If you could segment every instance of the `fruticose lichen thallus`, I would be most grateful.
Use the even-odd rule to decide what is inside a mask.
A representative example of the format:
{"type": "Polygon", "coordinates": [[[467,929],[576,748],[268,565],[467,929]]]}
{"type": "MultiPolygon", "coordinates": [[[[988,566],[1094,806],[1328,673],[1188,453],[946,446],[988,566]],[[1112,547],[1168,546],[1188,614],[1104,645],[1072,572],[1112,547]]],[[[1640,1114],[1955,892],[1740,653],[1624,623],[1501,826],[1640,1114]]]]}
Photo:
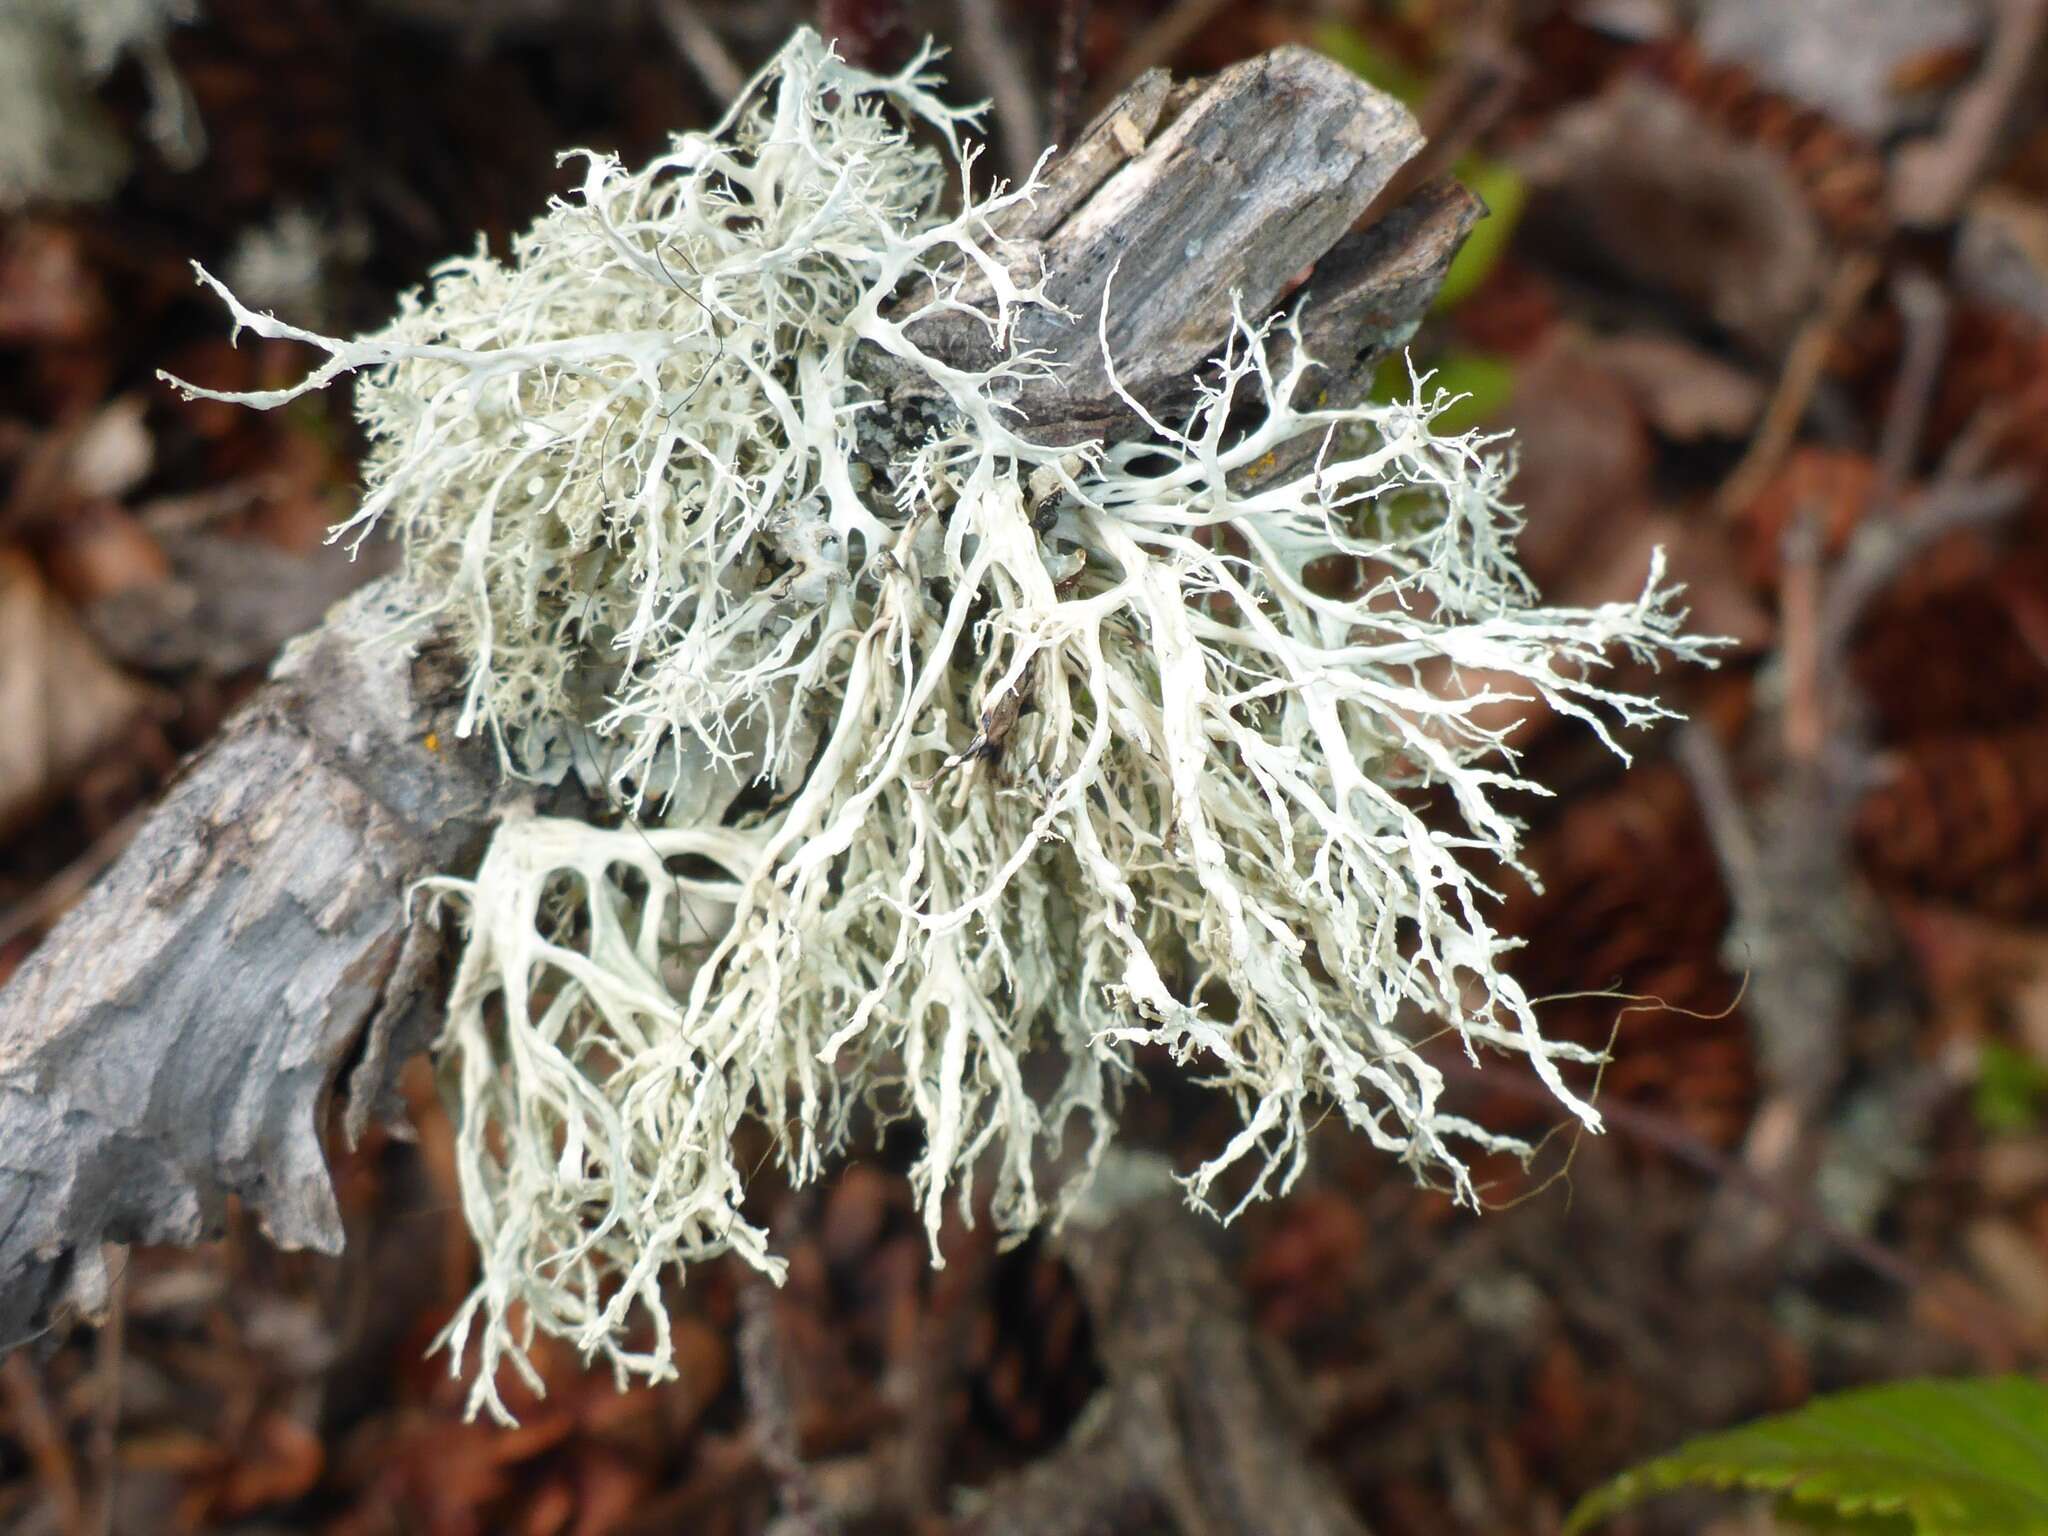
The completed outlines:
{"type": "Polygon", "coordinates": [[[248,310],[211,277],[241,329],[324,348],[328,360],[294,389],[225,397],[269,408],[352,372],[371,445],[350,537],[387,527],[403,542],[420,628],[448,632],[470,661],[464,730],[490,733],[509,779],[583,775],[630,819],[506,815],[476,873],[427,882],[461,917],[465,938],[440,1046],[482,1276],[445,1342],[482,1341],[471,1406],[501,1413],[499,1366],[524,1373],[535,1329],[566,1337],[626,1375],[673,1371],[661,1286],[678,1267],[727,1251],[779,1275],[768,1232],[745,1217],[736,1130],[758,1121],[794,1182],[815,1177],[865,1111],[922,1131],[915,1183],[930,1230],[987,1166],[992,1220],[1017,1234],[1064,1208],[1102,1157],[1138,1046],[1156,1045],[1237,1105],[1243,1129],[1183,1182],[1199,1202],[1233,1169],[1237,1203],[1285,1189],[1301,1171],[1310,1116],[1326,1105],[1388,1152],[1472,1200],[1463,1147],[1520,1147],[1448,1111],[1423,1033],[1523,1056],[1574,1116],[1599,1123],[1559,1070],[1595,1053],[1545,1038],[1487,920],[1489,875],[1516,862],[1519,828],[1499,801],[1525,789],[1496,721],[1504,684],[1609,737],[1667,712],[1593,681],[1611,656],[1699,658],[1654,564],[1640,598],[1586,610],[1542,607],[1512,557],[1516,519],[1498,439],[1435,430],[1445,396],[1325,408],[1288,319],[1240,315],[1183,420],[1152,420],[1130,441],[1044,448],[999,400],[1006,382],[1043,366],[1007,345],[1016,317],[1050,301],[990,224],[1033,187],[972,195],[960,112],[938,97],[926,55],[894,77],[859,72],[807,31],[791,40],[712,132],[687,134],[637,172],[601,155],[511,250],[450,261],[375,335],[326,339],[248,310]],[[967,372],[919,348],[918,314],[966,305],[958,271],[977,273],[998,362],[967,372]],[[878,347],[924,375],[942,409],[895,421],[856,377],[860,347],[878,347]],[[1298,438],[1316,443],[1299,471],[1261,480],[1241,473],[1298,438]],[[1311,576],[1335,558],[1353,577],[1340,588],[1311,576]]]}

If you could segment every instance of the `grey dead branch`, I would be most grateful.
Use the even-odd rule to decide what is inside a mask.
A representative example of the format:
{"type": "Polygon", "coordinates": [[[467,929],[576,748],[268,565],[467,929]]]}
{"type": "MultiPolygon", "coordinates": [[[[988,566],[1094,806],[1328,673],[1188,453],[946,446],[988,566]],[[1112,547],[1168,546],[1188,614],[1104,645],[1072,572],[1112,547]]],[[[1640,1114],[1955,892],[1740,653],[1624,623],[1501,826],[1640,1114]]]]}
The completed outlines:
{"type": "Polygon", "coordinates": [[[2022,475],[1983,475],[1965,437],[1924,485],[1907,484],[1921,448],[1950,325],[1949,301],[1932,279],[1909,271],[1892,285],[1905,330],[1903,354],[1878,450],[1880,477],[1871,512],[1836,566],[1822,569],[1819,528],[1810,512],[1787,531],[1780,659],[1765,722],[1730,754],[1704,727],[1689,727],[1678,744],[1729,887],[1735,915],[1725,942],[1730,966],[1744,975],[1764,1098],[1743,1143],[1742,1162],[1750,1184],[1780,1198],[1776,1209],[1759,1208],[1739,1183],[1727,1184],[1692,1252],[1694,1265],[1711,1276],[1750,1273],[1791,1231],[1783,1198],[1821,1183],[1862,1192],[1845,1213],[1855,1224],[1881,1207],[1885,1183],[1903,1170],[1887,1164],[1887,1150],[1919,1145],[1936,1101],[1919,1063],[1881,1073],[1856,1098],[1845,1091],[1856,1058],[1850,1025],[1861,1014],[1897,1031],[1896,1007],[1877,1000],[1904,995],[1898,983],[1877,984],[1887,951],[1875,938],[1878,917],[1850,856],[1855,800],[1874,776],[1865,700],[1850,668],[1850,641],[1872,606],[1916,556],[1949,533],[1994,528],[2025,505],[2032,488],[2022,475]],[[1737,780],[1745,766],[1767,783],[1754,812],[1745,810],[1737,780]]]}
{"type": "MultiPolygon", "coordinates": [[[[239,1199],[279,1245],[335,1252],[343,1241],[321,1143],[338,1088],[358,1131],[382,1102],[398,1061],[425,1044],[438,1017],[442,973],[439,935],[409,915],[407,893],[418,877],[474,864],[503,789],[492,746],[454,736],[460,677],[431,643],[410,654],[377,640],[408,607],[391,577],[362,590],[286,649],[269,682],[214,743],[192,761],[122,855],[0,992],[0,1345],[12,1346],[69,1317],[99,1314],[121,1243],[194,1243],[221,1232],[230,1196],[239,1199]]],[[[1404,109],[1306,50],[1282,49],[1196,85],[1173,87],[1157,72],[1140,79],[1083,133],[1022,227],[1070,319],[1038,324],[1024,340],[1062,366],[1061,386],[1035,386],[1014,403],[1048,442],[1129,427],[1110,408],[1095,316],[1118,260],[1110,337],[1120,377],[1152,410],[1174,411],[1173,387],[1228,334],[1233,289],[1252,316],[1298,301],[1313,351],[1333,362],[1332,393],[1361,391],[1376,358],[1411,335],[1478,207],[1457,188],[1428,186],[1366,230],[1351,226],[1420,141],[1404,109]]],[[[964,359],[978,340],[965,332],[942,343],[964,359]]],[[[878,358],[871,377],[884,392],[900,386],[878,358]]]]}
{"type": "Polygon", "coordinates": [[[1094,1531],[1142,1529],[1163,1515],[1182,1536],[1240,1536],[1283,1531],[1299,1536],[1366,1536],[1336,1481],[1303,1457],[1302,1446],[1314,1431],[1311,1397],[1284,1353],[1255,1331],[1231,1279],[1182,1208],[1164,1160],[1126,1154],[1108,1164],[1084,1208],[1060,1237],[1059,1247],[1075,1274],[1096,1332],[1106,1383],[1056,1454],[984,1493],[962,1536],[1081,1536],[1094,1531]]]}
{"type": "MultiPolygon", "coordinates": [[[[1179,1536],[1367,1536],[1341,1485],[1306,1453],[1331,1405],[1312,1390],[1285,1349],[1256,1327],[1208,1226],[1184,1206],[1170,1162],[1159,1154],[1111,1151],[1080,1208],[1052,1241],[1081,1291],[1104,1380],[1061,1444],[1028,1467],[953,1499],[955,1536],[1096,1536],[1100,1533],[1171,1530],[1179,1536]]],[[[923,1452],[918,1410],[945,1397],[944,1351],[936,1351],[903,1435],[881,1456],[803,1461],[785,1379],[787,1358],[772,1290],[756,1280],[743,1293],[737,1355],[761,1474],[776,1487],[780,1508],[774,1536],[824,1536],[882,1521],[889,1528],[923,1528],[945,1501],[923,1452]]]]}

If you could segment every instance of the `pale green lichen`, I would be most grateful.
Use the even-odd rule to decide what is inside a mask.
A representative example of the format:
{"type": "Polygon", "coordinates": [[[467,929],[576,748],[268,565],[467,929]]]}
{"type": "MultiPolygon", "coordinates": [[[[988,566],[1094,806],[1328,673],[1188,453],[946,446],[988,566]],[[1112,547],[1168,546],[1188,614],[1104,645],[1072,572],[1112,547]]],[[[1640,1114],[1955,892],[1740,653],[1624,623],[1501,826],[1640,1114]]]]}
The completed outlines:
{"type": "MultiPolygon", "coordinates": [[[[1105,1148],[1136,1046],[1158,1043],[1238,1104],[1243,1131],[1184,1183],[1200,1202],[1239,1166],[1238,1202],[1286,1188],[1300,1172],[1311,1116],[1327,1106],[1390,1152],[1472,1200],[1461,1146],[1519,1147],[1444,1109],[1442,1076],[1416,1043],[1432,1029],[1526,1058],[1575,1116],[1598,1119],[1559,1071],[1594,1054],[1544,1038],[1486,917],[1488,871],[1515,863],[1519,832],[1499,797],[1527,789],[1488,711],[1504,681],[1601,733],[1664,711],[1591,680],[1612,654],[1696,656],[1654,566],[1640,598],[1585,611],[1540,607],[1514,564],[1506,468],[1489,439],[1433,431],[1443,401],[1312,409],[1309,358],[1268,350],[1275,322],[1242,318],[1186,423],[1150,422],[1142,440],[1063,451],[1033,445],[993,400],[1029,357],[964,374],[924,354],[889,297],[963,259],[994,294],[982,316],[998,344],[1039,291],[1010,270],[989,218],[1028,188],[943,211],[959,121],[917,66],[889,79],[851,70],[807,32],[794,39],[713,134],[691,134],[638,173],[600,157],[501,263],[483,253],[445,267],[387,330],[354,342],[313,336],[228,300],[239,328],[313,343],[331,356],[299,389],[236,398],[271,406],[353,370],[372,447],[356,529],[395,527],[425,606],[472,658],[466,725],[495,734],[512,774],[548,779],[573,766],[638,812],[625,827],[511,814],[473,877],[432,881],[468,929],[444,1036],[466,1207],[483,1252],[483,1279],[448,1336],[483,1346],[472,1404],[500,1413],[499,1365],[524,1372],[533,1329],[564,1335],[628,1375],[671,1371],[661,1287],[678,1266],[726,1251],[779,1275],[767,1232],[747,1220],[737,1133],[753,1121],[798,1183],[843,1147],[859,1107],[921,1128],[916,1185],[931,1230],[985,1162],[996,1223],[1019,1234],[1072,1200],[1105,1148]],[[864,343],[920,368],[948,407],[916,430],[879,417],[853,366],[864,343]],[[1250,472],[1304,434],[1323,446],[1300,472],[1262,480],[1250,472]],[[1340,596],[1308,571],[1332,555],[1354,559],[1359,579],[1340,596]],[[1425,820],[1417,798],[1440,789],[1454,815],[1425,820]]],[[[960,288],[940,278],[925,302],[958,308],[960,288]]]]}
{"type": "Polygon", "coordinates": [[[89,202],[109,195],[127,169],[127,150],[119,132],[95,97],[97,87],[124,57],[137,59],[144,73],[152,103],[143,129],[167,160],[182,168],[197,161],[201,139],[190,98],[169,62],[166,41],[171,26],[194,19],[196,0],[0,0],[0,210],[38,201],[89,202]]]}

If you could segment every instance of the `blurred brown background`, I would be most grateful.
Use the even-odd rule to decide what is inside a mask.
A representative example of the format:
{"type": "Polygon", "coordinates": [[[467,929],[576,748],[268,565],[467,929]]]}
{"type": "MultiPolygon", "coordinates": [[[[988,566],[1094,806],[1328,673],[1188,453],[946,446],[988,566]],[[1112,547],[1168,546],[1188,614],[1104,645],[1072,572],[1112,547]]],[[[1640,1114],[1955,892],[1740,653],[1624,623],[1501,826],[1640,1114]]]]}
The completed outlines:
{"type": "MultiPolygon", "coordinates": [[[[1412,104],[1433,138],[1415,178],[1453,170],[1492,206],[1414,347],[1466,401],[1464,420],[1516,431],[1527,565],[1547,596],[1576,604],[1632,595],[1662,542],[1701,628],[1739,641],[1719,673],[1648,680],[1696,721],[1641,744],[1633,772],[1535,717],[1517,741],[1556,799],[1526,805],[1543,892],[1509,882],[1503,920],[1552,1031],[1615,1044],[1601,1099],[1612,1133],[1490,1170],[1490,1215],[1460,1213],[1335,1127],[1301,1190],[1216,1236],[1239,1303],[1304,1380],[1310,1446],[1382,1536],[1551,1531],[1578,1492],[1684,1434],[1797,1402],[1813,1390],[1916,1372],[2048,1367],[2048,41],[2043,0],[1233,0],[682,5],[678,0],[202,0],[193,17],[96,61],[64,5],[0,21],[0,70],[69,69],[69,104],[128,159],[95,202],[0,189],[0,979],[108,862],[171,774],[256,684],[275,649],[373,568],[321,542],[351,503],[356,439],[342,390],[273,414],[173,401],[154,371],[245,389],[297,377],[288,345],[228,345],[222,314],[190,281],[196,258],[258,305],[327,331],[375,326],[438,257],[505,239],[567,185],[554,153],[586,144],[644,157],[672,130],[708,124],[740,81],[803,21],[880,66],[928,30],[949,43],[955,94],[989,99],[995,165],[1013,175],[1145,66],[1201,73],[1285,42],[1319,48],[1412,104]]],[[[0,1363],[0,1531],[558,1535],[953,1530],[956,1492],[1025,1467],[1057,1444],[1102,1376],[1076,1279],[1048,1243],[998,1255],[981,1229],[948,1234],[949,1268],[931,1271],[895,1145],[794,1196],[764,1170],[756,1197],[791,1247],[791,1284],[762,1297],[723,1264],[694,1272],[678,1304],[680,1382],[621,1394],[560,1349],[518,1430],[464,1424],[446,1362],[421,1352],[471,1281],[442,1110],[415,1063],[412,1142],[381,1133],[333,1161],[352,1242],[338,1261],[279,1254],[251,1229],[199,1253],[129,1252],[113,1324],[94,1337],[39,1341],[0,1363]]],[[[1225,1133],[1215,1109],[1162,1074],[1126,1115],[1128,1137],[1191,1162],[1225,1133]]],[[[1460,1082],[1475,1119],[1542,1133],[1549,1100],[1499,1063],[1460,1082]]],[[[1749,1529],[1713,1502],[1655,1510],[1636,1529],[1749,1529]]],[[[46,128],[0,106],[0,164],[32,162],[46,128]]]]}

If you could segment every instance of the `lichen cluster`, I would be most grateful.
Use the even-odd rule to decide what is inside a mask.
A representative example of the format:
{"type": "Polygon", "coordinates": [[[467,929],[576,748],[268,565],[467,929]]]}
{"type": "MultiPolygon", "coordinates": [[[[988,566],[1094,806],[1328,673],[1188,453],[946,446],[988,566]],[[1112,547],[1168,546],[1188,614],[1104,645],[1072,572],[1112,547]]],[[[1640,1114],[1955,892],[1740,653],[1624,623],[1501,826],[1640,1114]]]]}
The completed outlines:
{"type": "Polygon", "coordinates": [[[1541,607],[1511,559],[1515,520],[1497,442],[1434,430],[1442,399],[1321,409],[1302,349],[1268,346],[1288,322],[1241,316],[1187,418],[1076,451],[1042,447],[996,402],[1005,379],[1040,365],[1006,348],[1012,321],[1045,298],[990,220],[1031,188],[973,197],[952,110],[918,63],[887,79],[850,69],[809,33],[797,35],[721,123],[635,172],[600,156],[501,262],[484,253],[445,266],[385,331],[352,342],[311,335],[228,300],[239,328],[313,343],[330,356],[298,389],[235,398],[272,406],[353,370],[372,448],[353,534],[384,526],[402,537],[423,624],[443,625],[472,660],[465,729],[491,732],[515,778],[579,772],[630,815],[585,821],[508,814],[475,876],[431,881],[467,930],[442,1044],[483,1277],[448,1340],[482,1340],[473,1404],[500,1413],[498,1367],[524,1371],[534,1329],[566,1336],[626,1374],[672,1370],[661,1290],[680,1266],[729,1250],[774,1275],[770,1235],[745,1217],[739,1131],[753,1121],[796,1182],[814,1177],[860,1122],[910,1119],[923,1137],[914,1180],[931,1231],[986,1169],[992,1219],[1011,1234],[1058,1213],[1102,1155],[1138,1046],[1158,1045],[1237,1104],[1243,1130],[1185,1180],[1191,1198],[1246,1200],[1288,1187],[1323,1108],[1470,1200],[1463,1147],[1515,1147],[1444,1109],[1442,1076],[1417,1043],[1432,1031],[1524,1057],[1579,1119],[1598,1119],[1559,1071],[1591,1053],[1544,1038],[1487,919],[1488,877],[1515,860],[1519,829],[1499,802],[1520,780],[1489,706],[1518,693],[1606,732],[1664,712],[1593,681],[1611,656],[1695,655],[1654,569],[1639,600],[1582,611],[1541,607]],[[960,272],[975,273],[1000,362],[961,372],[919,349],[918,312],[967,308],[960,272]],[[859,379],[860,349],[878,347],[923,373],[944,405],[929,422],[888,421],[859,379]],[[1297,471],[1262,472],[1305,436],[1318,446],[1297,471]]]}

